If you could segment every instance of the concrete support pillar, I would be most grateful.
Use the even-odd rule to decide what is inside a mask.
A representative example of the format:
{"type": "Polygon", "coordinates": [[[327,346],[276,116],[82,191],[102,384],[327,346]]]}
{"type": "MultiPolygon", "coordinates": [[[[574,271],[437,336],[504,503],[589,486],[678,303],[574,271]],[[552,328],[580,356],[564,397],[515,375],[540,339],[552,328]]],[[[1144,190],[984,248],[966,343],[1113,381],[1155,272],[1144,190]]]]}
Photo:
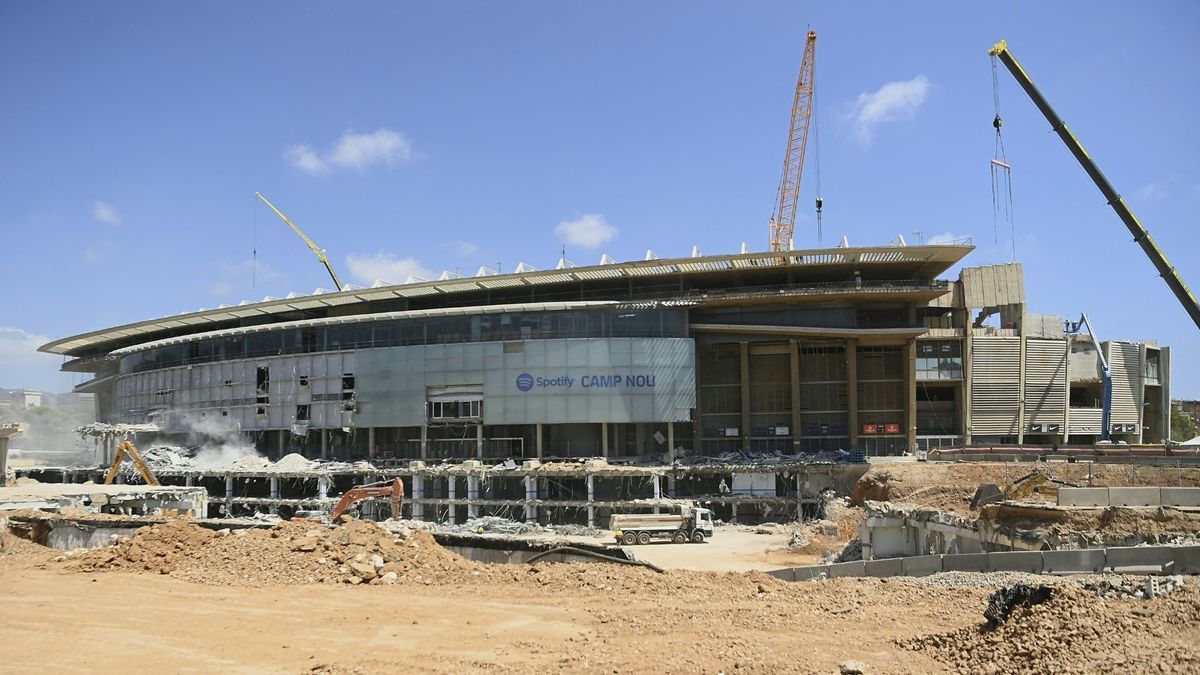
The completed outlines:
{"type": "Polygon", "coordinates": [[[412,478],[412,486],[411,515],[413,520],[424,521],[424,476],[414,474],[412,478]]]}
{"type": "Polygon", "coordinates": [[[750,412],[749,343],[743,340],[740,344],[740,367],[739,371],[741,402],[740,429],[740,437],[743,450],[750,450],[750,412]]]}
{"type": "Polygon", "coordinates": [[[457,497],[456,491],[457,482],[457,478],[451,475],[447,477],[447,495],[450,502],[448,508],[448,522],[453,525],[456,519],[457,507],[454,501],[457,497]]]}
{"type": "Polygon", "coordinates": [[[331,481],[329,477],[324,475],[319,476],[317,481],[318,497],[323,500],[328,498],[328,492],[331,486],[331,481]]]}
{"type": "Polygon", "coordinates": [[[669,498],[675,498],[677,493],[676,490],[676,480],[674,474],[667,474],[667,494],[669,498]]]}
{"type": "Polygon", "coordinates": [[[377,455],[375,428],[370,426],[368,429],[368,457],[371,459],[375,459],[377,455]]]}
{"type": "Polygon", "coordinates": [[[1019,403],[1018,408],[1018,430],[1017,441],[1018,445],[1023,445],[1026,425],[1025,406],[1026,353],[1026,344],[1024,315],[1022,317],[1021,330],[1022,334],[1019,339],[1019,370],[1018,399],[1019,403]]]}
{"type": "Polygon", "coordinates": [[[796,511],[795,520],[799,522],[803,520],[803,486],[802,473],[797,472],[795,476],[796,502],[796,511]]]}
{"type": "Polygon", "coordinates": [[[605,457],[609,457],[609,434],[608,423],[601,423],[601,456],[605,457]]]}
{"type": "Polygon", "coordinates": [[[916,338],[907,340],[905,361],[906,385],[906,410],[905,414],[906,444],[909,452],[915,453],[917,448],[916,433],[916,338]]]}
{"type": "MultiPolygon", "coordinates": [[[[280,499],[280,479],[276,477],[269,478],[270,494],[270,499],[280,499]]],[[[278,504],[271,504],[268,512],[274,514],[278,512],[278,504]]]]}
{"type": "MultiPolygon", "coordinates": [[[[662,499],[661,482],[662,477],[658,475],[651,476],[652,481],[653,499],[657,502],[662,499]]],[[[657,514],[661,513],[660,507],[656,505],[654,508],[654,513],[657,514]]]]}
{"type": "Polygon", "coordinates": [[[523,480],[525,488],[525,502],[524,513],[526,522],[536,523],[538,520],[538,509],[536,503],[538,496],[536,477],[532,475],[527,475],[523,480]]]}
{"type": "Polygon", "coordinates": [[[476,502],[479,498],[479,476],[475,474],[468,474],[467,479],[468,518],[475,518],[479,517],[479,506],[476,502]]]}
{"type": "Polygon", "coordinates": [[[320,431],[320,443],[321,459],[325,460],[329,459],[328,438],[328,430],[323,428],[320,431]]]}
{"type": "MultiPolygon", "coordinates": [[[[225,492],[226,500],[232,499],[234,496],[234,480],[232,476],[227,474],[225,477],[225,492]]],[[[230,506],[227,501],[227,507],[230,506]]],[[[227,515],[232,515],[231,513],[227,513],[227,515]]]]}
{"type": "MultiPolygon", "coordinates": [[[[190,474],[185,476],[185,487],[192,487],[194,483],[194,477],[190,474]]],[[[3,447],[5,439],[0,439],[0,456],[6,451],[3,447]]],[[[4,475],[3,474],[3,462],[1,457],[0,460],[0,476],[4,475]]]]}
{"type": "Polygon", "coordinates": [[[857,353],[858,339],[846,339],[845,352],[847,363],[846,374],[847,382],[848,424],[849,444],[851,448],[859,448],[859,433],[860,429],[859,416],[857,353]]]}
{"type": "Polygon", "coordinates": [[[593,504],[594,500],[594,476],[589,474],[586,478],[587,492],[587,519],[589,528],[595,528],[595,508],[593,504]]]}
{"type": "Polygon", "coordinates": [[[286,438],[289,432],[288,430],[284,429],[278,431],[277,440],[277,450],[276,459],[282,458],[285,452],[286,444],[286,438]]]}
{"type": "Polygon", "coordinates": [[[544,425],[538,422],[535,426],[535,455],[537,459],[542,459],[544,451],[543,443],[544,425]]]}
{"type": "Polygon", "coordinates": [[[428,455],[428,427],[426,424],[422,424],[420,430],[420,459],[423,460],[427,459],[428,455]]]}
{"type": "Polygon", "coordinates": [[[793,454],[799,454],[801,450],[801,395],[799,342],[793,339],[789,341],[791,416],[791,433],[793,454]]]}
{"type": "Polygon", "coordinates": [[[971,403],[972,398],[971,380],[973,367],[972,360],[973,339],[970,324],[969,312],[966,318],[966,336],[963,341],[963,383],[960,407],[962,416],[962,429],[963,433],[962,446],[970,445],[972,441],[972,432],[971,403]]]}
{"type": "Polygon", "coordinates": [[[669,464],[674,462],[677,457],[675,445],[675,431],[674,422],[667,422],[667,461],[669,464]]]}
{"type": "Polygon", "coordinates": [[[476,457],[480,459],[484,458],[484,432],[483,423],[476,424],[476,457]]]}

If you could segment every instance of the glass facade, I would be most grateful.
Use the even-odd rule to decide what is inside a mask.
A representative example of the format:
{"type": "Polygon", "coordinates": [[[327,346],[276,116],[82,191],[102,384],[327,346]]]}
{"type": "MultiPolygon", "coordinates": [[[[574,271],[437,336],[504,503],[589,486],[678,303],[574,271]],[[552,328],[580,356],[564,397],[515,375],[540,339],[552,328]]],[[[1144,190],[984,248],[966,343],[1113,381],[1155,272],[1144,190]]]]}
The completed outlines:
{"type": "Polygon", "coordinates": [[[247,358],[382,347],[569,338],[626,337],[687,337],[686,313],[681,310],[606,310],[538,311],[366,321],[332,325],[270,330],[248,334],[204,339],[137,352],[121,359],[120,370],[122,374],[179,366],[247,358]]]}
{"type": "Polygon", "coordinates": [[[961,340],[922,340],[917,342],[917,360],[916,367],[918,380],[963,380],[963,368],[961,348],[961,340]]]}

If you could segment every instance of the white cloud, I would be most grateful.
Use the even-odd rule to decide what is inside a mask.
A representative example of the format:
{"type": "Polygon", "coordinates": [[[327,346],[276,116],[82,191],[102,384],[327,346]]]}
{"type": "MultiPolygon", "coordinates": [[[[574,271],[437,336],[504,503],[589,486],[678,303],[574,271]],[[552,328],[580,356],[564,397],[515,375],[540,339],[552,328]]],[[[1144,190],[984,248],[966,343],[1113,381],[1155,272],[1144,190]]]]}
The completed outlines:
{"type": "Polygon", "coordinates": [[[362,171],[374,165],[391,165],[411,159],[413,155],[411,142],[403,133],[384,128],[368,133],[345,132],[328,151],[319,154],[312,146],[305,144],[295,145],[285,150],[284,155],[286,161],[294,167],[311,174],[319,174],[327,172],[333,167],[362,171]]]}
{"type": "Polygon", "coordinates": [[[122,224],[122,218],[116,209],[112,204],[102,201],[95,201],[92,207],[92,216],[95,221],[115,226],[122,224]]]}
{"type": "Polygon", "coordinates": [[[348,255],[346,259],[350,274],[355,280],[364,285],[369,285],[378,280],[394,283],[404,283],[410,275],[429,280],[434,279],[435,273],[412,257],[398,258],[392,254],[380,251],[373,255],[348,255]]]}
{"type": "Polygon", "coordinates": [[[601,214],[586,214],[576,220],[560,222],[555,229],[555,233],[564,243],[591,248],[596,247],[613,239],[617,234],[617,229],[608,223],[601,214]]]}
{"type": "Polygon", "coordinates": [[[924,242],[929,245],[950,244],[965,240],[969,241],[971,239],[969,235],[960,234],[951,232],[943,232],[927,238],[924,242]]]}
{"type": "Polygon", "coordinates": [[[872,93],[861,92],[850,107],[849,118],[854,136],[862,145],[869,145],[873,140],[875,129],[880,124],[893,121],[912,119],[927,97],[931,84],[924,75],[919,75],[909,80],[888,82],[872,93]]]}
{"type": "Polygon", "coordinates": [[[372,133],[360,134],[345,132],[329,156],[329,161],[338,166],[361,170],[372,164],[380,163],[389,164],[410,159],[412,154],[411,144],[405,136],[389,129],[382,128],[372,133]]]}
{"type": "Polygon", "coordinates": [[[55,392],[68,391],[70,386],[70,376],[57,372],[63,358],[57,355],[38,352],[36,348],[50,341],[50,337],[30,333],[15,327],[0,326],[0,372],[3,378],[0,386],[7,388],[32,388],[55,392]]]}
{"type": "Polygon", "coordinates": [[[456,242],[456,248],[459,255],[468,256],[475,254],[479,249],[478,245],[470,242],[460,240],[456,242]]]}
{"type": "Polygon", "coordinates": [[[1138,190],[1136,194],[1140,199],[1148,201],[1153,201],[1162,199],[1168,196],[1168,191],[1162,185],[1154,183],[1149,183],[1138,190]]]}
{"type": "Polygon", "coordinates": [[[293,166],[308,173],[315,174],[325,173],[328,169],[327,165],[309,145],[297,145],[285,150],[284,155],[286,160],[293,166]]]}

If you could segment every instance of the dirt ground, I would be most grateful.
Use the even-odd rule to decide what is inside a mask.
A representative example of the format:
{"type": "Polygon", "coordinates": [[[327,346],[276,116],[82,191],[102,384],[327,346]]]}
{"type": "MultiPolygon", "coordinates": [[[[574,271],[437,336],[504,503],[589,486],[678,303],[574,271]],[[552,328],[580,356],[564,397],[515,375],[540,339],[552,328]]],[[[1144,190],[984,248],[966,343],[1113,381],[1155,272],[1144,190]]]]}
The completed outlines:
{"type": "Polygon", "coordinates": [[[189,672],[363,673],[390,670],[425,672],[838,672],[839,664],[852,659],[867,664],[869,673],[981,672],[1084,672],[1121,662],[1120,671],[1195,670],[1200,657],[1200,585],[1191,585],[1153,602],[1107,601],[1077,591],[1065,592],[1050,605],[1016,612],[1003,642],[981,628],[991,586],[947,580],[840,579],[790,584],[756,572],[655,571],[608,564],[483,565],[460,559],[418,532],[398,537],[361,521],[331,530],[295,523],[239,534],[198,533],[192,525],[156,525],[113,547],[67,556],[6,535],[0,538],[0,622],[6,632],[0,671],[126,672],[132,669],[189,672]],[[1009,648],[1018,639],[1068,646],[1054,652],[1009,648]],[[1089,646],[1080,630],[1104,636],[1089,646]],[[385,573],[398,570],[394,583],[383,583],[385,573]],[[986,661],[971,656],[986,649],[986,661]]]}

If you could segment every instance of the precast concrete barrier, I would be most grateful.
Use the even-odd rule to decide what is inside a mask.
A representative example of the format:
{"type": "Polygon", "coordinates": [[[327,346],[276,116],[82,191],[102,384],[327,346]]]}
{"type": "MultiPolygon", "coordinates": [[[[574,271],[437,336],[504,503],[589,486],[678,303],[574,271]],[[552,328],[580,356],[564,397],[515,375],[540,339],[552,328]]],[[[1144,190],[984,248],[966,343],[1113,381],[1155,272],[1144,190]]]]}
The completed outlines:
{"type": "Polygon", "coordinates": [[[1200,507],[1200,488],[1192,487],[1093,487],[1091,488],[1060,488],[1057,492],[1057,505],[1064,506],[1097,507],[1120,506],[1157,506],[1200,507]]]}
{"type": "Polygon", "coordinates": [[[974,572],[1009,571],[1055,574],[1137,571],[1143,573],[1200,574],[1200,546],[1141,546],[1135,547],[1042,551],[1013,551],[982,553],[933,555],[894,558],[782,569],[769,572],[772,576],[789,581],[813,580],[829,577],[857,577],[920,576],[951,571],[974,572]]]}

